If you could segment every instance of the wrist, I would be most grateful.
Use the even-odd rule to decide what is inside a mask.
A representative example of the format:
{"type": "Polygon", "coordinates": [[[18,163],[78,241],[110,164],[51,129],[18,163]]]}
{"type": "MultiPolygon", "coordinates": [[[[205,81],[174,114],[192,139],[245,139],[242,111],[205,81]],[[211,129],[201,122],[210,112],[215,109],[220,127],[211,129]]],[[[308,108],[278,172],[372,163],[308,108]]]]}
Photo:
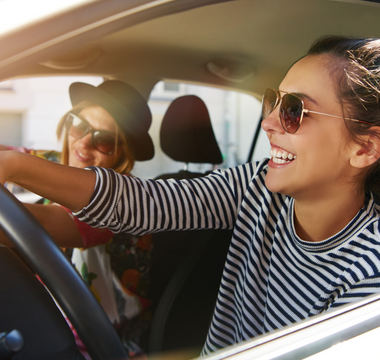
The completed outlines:
{"type": "Polygon", "coordinates": [[[17,165],[19,164],[20,160],[21,159],[17,159],[17,155],[21,155],[15,151],[4,151],[0,152],[0,180],[3,185],[6,181],[14,181],[14,175],[17,171],[17,165]]]}

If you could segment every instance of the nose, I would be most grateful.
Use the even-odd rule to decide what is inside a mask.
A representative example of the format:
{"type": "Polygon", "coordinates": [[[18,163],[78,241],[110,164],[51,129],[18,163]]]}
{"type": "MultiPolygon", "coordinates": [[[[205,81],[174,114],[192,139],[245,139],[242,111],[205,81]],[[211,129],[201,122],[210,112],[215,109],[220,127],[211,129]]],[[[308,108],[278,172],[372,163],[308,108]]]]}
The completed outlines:
{"type": "Polygon", "coordinates": [[[267,118],[262,121],[261,126],[263,130],[267,133],[281,133],[279,134],[285,133],[280,121],[279,109],[278,105],[267,117],[267,118]]]}
{"type": "Polygon", "coordinates": [[[85,148],[92,148],[92,134],[90,132],[86,134],[86,135],[79,139],[77,139],[77,141],[80,147],[85,148]]]}

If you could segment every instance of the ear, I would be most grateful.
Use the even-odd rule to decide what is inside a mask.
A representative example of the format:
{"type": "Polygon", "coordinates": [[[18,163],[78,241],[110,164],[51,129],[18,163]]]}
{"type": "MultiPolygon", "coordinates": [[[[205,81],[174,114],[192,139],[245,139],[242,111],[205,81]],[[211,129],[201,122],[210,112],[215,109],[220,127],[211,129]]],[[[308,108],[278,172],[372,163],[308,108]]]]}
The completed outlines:
{"type": "Polygon", "coordinates": [[[353,155],[351,156],[350,163],[353,167],[358,168],[365,168],[372,165],[374,163],[380,158],[380,133],[376,131],[376,134],[372,134],[362,137],[363,141],[360,145],[356,144],[354,147],[353,155]]]}

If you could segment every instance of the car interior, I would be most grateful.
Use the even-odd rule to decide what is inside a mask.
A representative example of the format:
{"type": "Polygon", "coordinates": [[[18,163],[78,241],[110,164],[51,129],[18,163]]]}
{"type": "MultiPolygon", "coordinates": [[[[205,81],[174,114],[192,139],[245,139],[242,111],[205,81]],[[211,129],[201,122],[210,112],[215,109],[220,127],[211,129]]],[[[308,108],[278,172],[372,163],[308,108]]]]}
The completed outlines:
{"type": "MultiPolygon", "coordinates": [[[[149,340],[149,353],[160,353],[184,348],[194,350],[194,357],[200,353],[206,336],[214,307],[226,255],[232,232],[228,230],[205,230],[201,231],[175,232],[162,232],[153,234],[153,238],[151,292],[150,297],[156,305],[149,340]]],[[[177,161],[182,162],[187,166],[191,163],[220,164],[223,159],[213,131],[207,107],[199,97],[192,95],[178,97],[171,103],[164,116],[160,131],[160,145],[165,154],[177,161]]],[[[192,172],[185,170],[181,170],[177,173],[163,174],[156,179],[186,179],[204,176],[206,173],[192,172]]]]}
{"type": "MultiPolygon", "coordinates": [[[[105,1],[86,1],[4,32],[0,32],[0,79],[4,81],[17,78],[86,75],[125,81],[135,87],[147,99],[158,82],[198,84],[248,94],[259,100],[267,87],[276,88],[291,65],[304,54],[315,39],[326,34],[341,34],[360,37],[380,37],[380,1],[347,0],[109,0],[105,1]]],[[[88,349],[93,360],[129,359],[127,354],[101,307],[69,262],[44,230],[7,190],[0,187],[0,227],[9,236],[22,260],[11,250],[0,246],[0,320],[0,359],[29,360],[79,360],[83,358],[76,346],[71,330],[62,316],[61,311],[65,313],[88,349]],[[22,339],[16,336],[13,330],[20,331],[22,339]],[[49,294],[34,274],[45,284],[49,294]]],[[[231,236],[231,230],[156,233],[153,238],[151,298],[154,304],[154,315],[147,342],[148,359],[183,359],[198,356],[204,344],[214,307],[221,275],[231,236]]],[[[160,150],[184,168],[177,172],[163,170],[156,178],[184,179],[203,176],[212,169],[225,167],[224,159],[212,127],[207,107],[199,96],[188,94],[172,100],[160,126],[160,150]],[[209,164],[209,171],[189,171],[190,164],[209,164]]],[[[292,356],[285,353],[279,357],[275,354],[267,358],[302,359],[380,325],[377,314],[365,329],[342,334],[292,356]]],[[[285,333],[280,333],[273,337],[256,339],[255,343],[247,343],[216,354],[213,359],[232,358],[235,353],[244,353],[251,348],[258,348],[285,333]]],[[[243,161],[251,161],[260,149],[260,122],[251,136],[250,147],[243,161]]],[[[311,324],[320,326],[328,318],[320,317],[311,324]]],[[[357,307],[350,307],[338,314],[348,313],[357,307]]],[[[303,325],[293,330],[307,329],[310,325],[303,325]]]]}

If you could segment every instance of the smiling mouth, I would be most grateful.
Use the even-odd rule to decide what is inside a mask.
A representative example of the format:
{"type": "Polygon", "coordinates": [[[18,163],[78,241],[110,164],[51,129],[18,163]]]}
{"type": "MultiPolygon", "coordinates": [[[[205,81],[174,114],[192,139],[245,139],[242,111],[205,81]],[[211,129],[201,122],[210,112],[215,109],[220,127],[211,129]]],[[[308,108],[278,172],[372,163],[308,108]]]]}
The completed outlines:
{"type": "Polygon", "coordinates": [[[282,164],[289,163],[297,158],[295,154],[293,154],[281,149],[277,149],[271,148],[270,153],[271,158],[274,163],[278,164],[282,164]]]}
{"type": "Polygon", "coordinates": [[[77,150],[76,149],[76,153],[80,160],[81,159],[83,161],[87,161],[91,158],[87,156],[86,156],[77,150]]]}

